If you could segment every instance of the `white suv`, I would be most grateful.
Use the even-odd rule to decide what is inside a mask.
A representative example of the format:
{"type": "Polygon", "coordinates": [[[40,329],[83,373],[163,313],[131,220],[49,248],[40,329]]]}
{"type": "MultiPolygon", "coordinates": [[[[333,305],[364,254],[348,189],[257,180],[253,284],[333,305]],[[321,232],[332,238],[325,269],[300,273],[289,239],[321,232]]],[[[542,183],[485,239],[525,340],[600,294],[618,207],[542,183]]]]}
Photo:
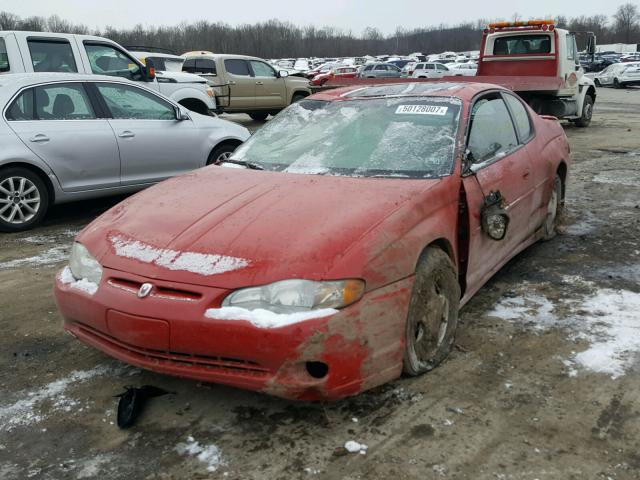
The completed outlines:
{"type": "Polygon", "coordinates": [[[214,91],[207,86],[205,81],[196,75],[182,75],[178,78],[170,78],[165,75],[156,77],[154,70],[148,68],[123,47],[108,39],[94,36],[45,32],[9,31],[0,31],[0,73],[60,72],[111,75],[122,77],[130,80],[142,82],[149,88],[158,91],[188,109],[205,114],[216,109],[214,91]]]}
{"type": "Polygon", "coordinates": [[[428,62],[424,63],[420,63],[416,64],[411,78],[441,78],[445,76],[450,75],[450,71],[444,64],[432,62],[428,62]]]}

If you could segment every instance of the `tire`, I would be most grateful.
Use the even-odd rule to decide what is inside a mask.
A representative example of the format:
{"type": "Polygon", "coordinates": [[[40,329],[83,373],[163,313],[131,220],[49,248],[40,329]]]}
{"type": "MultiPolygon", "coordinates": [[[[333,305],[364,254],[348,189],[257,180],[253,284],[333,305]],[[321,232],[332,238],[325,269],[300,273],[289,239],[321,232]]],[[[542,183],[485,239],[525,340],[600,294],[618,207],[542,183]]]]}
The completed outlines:
{"type": "Polygon", "coordinates": [[[49,193],[46,186],[40,177],[32,171],[19,167],[10,167],[0,171],[0,231],[7,232],[17,232],[27,230],[39,224],[45,216],[49,206],[49,193]]]}
{"type": "Polygon", "coordinates": [[[602,86],[599,80],[598,79],[594,79],[594,83],[596,87],[600,87],[602,86]]]}
{"type": "Polygon", "coordinates": [[[576,126],[583,128],[588,127],[591,122],[593,111],[593,106],[594,102],[592,97],[589,95],[585,95],[583,104],[582,113],[581,117],[575,121],[576,126]]]}
{"type": "Polygon", "coordinates": [[[267,118],[269,114],[268,112],[252,112],[248,114],[253,120],[258,121],[265,121],[267,118]]]}
{"type": "Polygon", "coordinates": [[[219,165],[221,161],[225,159],[230,157],[233,152],[234,152],[238,145],[228,143],[224,143],[214,148],[210,154],[207,161],[207,165],[216,164],[214,165],[219,165]]]}
{"type": "Polygon", "coordinates": [[[623,88],[622,84],[620,84],[619,80],[616,78],[614,78],[613,83],[613,87],[617,89],[623,88]]]}
{"type": "Polygon", "coordinates": [[[302,100],[302,99],[306,98],[307,95],[302,93],[297,93],[293,95],[291,102],[292,104],[302,100]]]}
{"type": "Polygon", "coordinates": [[[547,206],[547,217],[543,226],[544,230],[543,240],[550,240],[556,236],[557,232],[557,227],[562,217],[564,202],[562,196],[562,181],[558,173],[555,178],[553,190],[547,206]]]}
{"type": "Polygon", "coordinates": [[[403,372],[410,376],[417,376],[433,369],[445,359],[452,349],[457,325],[460,296],[460,288],[454,266],[446,253],[437,247],[428,247],[423,254],[416,269],[415,278],[406,324],[405,349],[403,363],[403,372]]]}

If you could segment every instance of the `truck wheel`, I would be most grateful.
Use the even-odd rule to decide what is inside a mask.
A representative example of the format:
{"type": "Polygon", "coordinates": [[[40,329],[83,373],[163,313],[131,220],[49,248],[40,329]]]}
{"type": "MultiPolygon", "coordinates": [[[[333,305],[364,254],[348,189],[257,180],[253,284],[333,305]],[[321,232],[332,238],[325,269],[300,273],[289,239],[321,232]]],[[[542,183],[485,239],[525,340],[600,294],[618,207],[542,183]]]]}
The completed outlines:
{"type": "Polygon", "coordinates": [[[18,167],[11,167],[0,171],[0,231],[9,232],[15,232],[27,230],[40,223],[46,214],[49,204],[49,193],[44,183],[38,175],[29,170],[18,167]]]}
{"type": "Polygon", "coordinates": [[[295,103],[303,99],[308,95],[301,93],[295,93],[292,98],[291,103],[295,103]]]}
{"type": "Polygon", "coordinates": [[[589,126],[591,122],[593,111],[593,106],[594,102],[592,97],[589,95],[585,95],[581,117],[575,121],[576,126],[583,128],[589,126]]]}
{"type": "Polygon", "coordinates": [[[427,247],[416,269],[414,285],[410,302],[406,326],[406,342],[403,363],[403,370],[406,375],[415,376],[431,370],[444,360],[450,352],[453,345],[457,325],[460,296],[460,288],[454,266],[446,253],[437,247],[427,247]]]}
{"type": "Polygon", "coordinates": [[[251,112],[253,113],[249,113],[249,115],[253,120],[258,121],[265,121],[269,115],[268,112],[251,112]]]}

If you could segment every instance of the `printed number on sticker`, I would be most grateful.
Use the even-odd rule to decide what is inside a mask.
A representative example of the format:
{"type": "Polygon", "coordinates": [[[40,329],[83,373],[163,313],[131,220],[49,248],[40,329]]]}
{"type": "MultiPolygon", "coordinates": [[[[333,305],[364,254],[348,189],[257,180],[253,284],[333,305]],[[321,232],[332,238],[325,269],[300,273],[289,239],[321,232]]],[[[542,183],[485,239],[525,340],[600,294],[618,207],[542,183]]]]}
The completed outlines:
{"type": "Polygon", "coordinates": [[[398,114],[411,114],[434,115],[444,115],[448,112],[448,107],[444,106],[422,105],[399,105],[395,113],[398,114]]]}

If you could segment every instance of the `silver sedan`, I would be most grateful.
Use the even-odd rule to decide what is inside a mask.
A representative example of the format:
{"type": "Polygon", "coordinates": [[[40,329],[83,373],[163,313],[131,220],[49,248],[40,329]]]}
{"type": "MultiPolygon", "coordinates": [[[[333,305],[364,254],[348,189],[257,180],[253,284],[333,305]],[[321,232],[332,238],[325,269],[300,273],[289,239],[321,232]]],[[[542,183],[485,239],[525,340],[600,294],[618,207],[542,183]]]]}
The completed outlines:
{"type": "Polygon", "coordinates": [[[32,227],[41,221],[52,204],[136,191],[165,179],[227,158],[250,134],[246,128],[228,121],[191,112],[152,90],[122,79],[92,75],[41,74],[9,74],[0,76],[0,105],[2,112],[0,129],[0,231],[21,231],[32,227]]]}

